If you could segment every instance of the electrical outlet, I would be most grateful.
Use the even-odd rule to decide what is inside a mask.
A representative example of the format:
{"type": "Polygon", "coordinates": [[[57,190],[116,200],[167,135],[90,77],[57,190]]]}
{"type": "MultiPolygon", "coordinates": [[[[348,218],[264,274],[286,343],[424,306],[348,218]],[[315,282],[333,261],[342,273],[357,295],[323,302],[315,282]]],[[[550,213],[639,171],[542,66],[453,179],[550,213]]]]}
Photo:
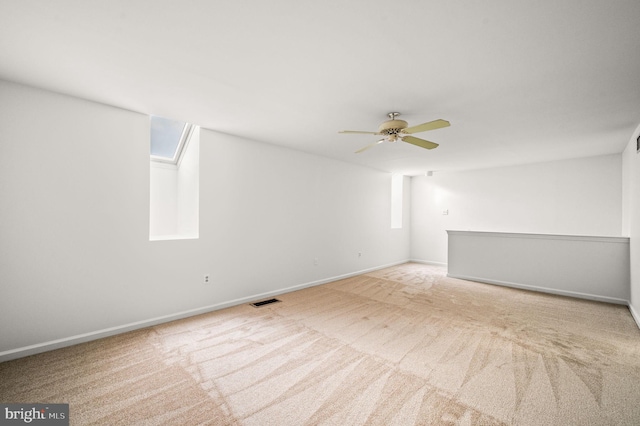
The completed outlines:
{"type": "Polygon", "coordinates": [[[203,284],[210,284],[210,276],[209,274],[205,274],[203,277],[203,284]]]}
{"type": "Polygon", "coordinates": [[[361,257],[362,256],[362,252],[358,252],[358,257],[361,257]]]}
{"type": "Polygon", "coordinates": [[[319,265],[318,264],[318,258],[314,258],[314,262],[313,260],[315,266],[319,265]]]}

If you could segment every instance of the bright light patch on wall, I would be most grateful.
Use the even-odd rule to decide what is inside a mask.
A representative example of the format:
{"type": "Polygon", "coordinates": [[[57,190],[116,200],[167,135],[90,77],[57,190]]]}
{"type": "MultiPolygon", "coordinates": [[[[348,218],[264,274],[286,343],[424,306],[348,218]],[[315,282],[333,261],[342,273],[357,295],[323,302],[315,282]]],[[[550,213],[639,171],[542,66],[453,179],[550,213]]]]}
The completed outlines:
{"type": "Polygon", "coordinates": [[[403,180],[404,176],[399,174],[392,174],[391,183],[391,228],[394,229],[402,228],[403,202],[403,180]]]}

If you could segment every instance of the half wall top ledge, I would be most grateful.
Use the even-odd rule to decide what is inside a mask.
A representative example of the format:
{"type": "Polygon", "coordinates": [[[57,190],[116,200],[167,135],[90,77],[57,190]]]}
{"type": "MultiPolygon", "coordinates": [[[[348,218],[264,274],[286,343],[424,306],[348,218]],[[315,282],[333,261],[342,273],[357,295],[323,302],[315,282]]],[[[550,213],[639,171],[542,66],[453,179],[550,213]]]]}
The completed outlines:
{"type": "Polygon", "coordinates": [[[447,230],[448,235],[459,235],[485,237],[508,238],[542,239],[555,240],[582,241],[607,242],[629,244],[630,240],[630,237],[614,236],[601,236],[583,235],[561,234],[524,233],[485,231],[475,231],[447,230]]]}

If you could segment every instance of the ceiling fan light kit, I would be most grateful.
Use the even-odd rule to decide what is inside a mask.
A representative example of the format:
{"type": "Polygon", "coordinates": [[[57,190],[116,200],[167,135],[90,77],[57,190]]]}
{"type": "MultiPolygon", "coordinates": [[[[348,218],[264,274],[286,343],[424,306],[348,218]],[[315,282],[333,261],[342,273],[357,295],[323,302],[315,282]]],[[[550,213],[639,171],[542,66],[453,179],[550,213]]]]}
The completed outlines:
{"type": "Polygon", "coordinates": [[[436,143],[412,136],[412,134],[450,126],[448,121],[440,119],[428,122],[416,126],[408,127],[408,122],[396,118],[401,114],[398,112],[391,112],[386,115],[391,119],[380,124],[377,132],[361,131],[352,131],[346,130],[338,133],[355,134],[370,134],[384,136],[381,140],[366,146],[355,152],[358,153],[362,152],[383,142],[395,142],[399,139],[404,142],[426,149],[433,149],[440,146],[436,143]]]}

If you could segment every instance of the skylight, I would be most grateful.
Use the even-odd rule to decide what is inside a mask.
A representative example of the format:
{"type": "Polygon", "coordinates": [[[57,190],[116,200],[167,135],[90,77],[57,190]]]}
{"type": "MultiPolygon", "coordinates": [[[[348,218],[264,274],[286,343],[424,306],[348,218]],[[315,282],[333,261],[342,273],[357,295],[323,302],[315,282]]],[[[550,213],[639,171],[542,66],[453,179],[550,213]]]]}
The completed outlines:
{"type": "Polygon", "coordinates": [[[177,164],[180,158],[181,153],[190,135],[193,126],[189,123],[164,118],[156,116],[150,116],[150,133],[151,137],[150,150],[151,160],[177,164]]]}

